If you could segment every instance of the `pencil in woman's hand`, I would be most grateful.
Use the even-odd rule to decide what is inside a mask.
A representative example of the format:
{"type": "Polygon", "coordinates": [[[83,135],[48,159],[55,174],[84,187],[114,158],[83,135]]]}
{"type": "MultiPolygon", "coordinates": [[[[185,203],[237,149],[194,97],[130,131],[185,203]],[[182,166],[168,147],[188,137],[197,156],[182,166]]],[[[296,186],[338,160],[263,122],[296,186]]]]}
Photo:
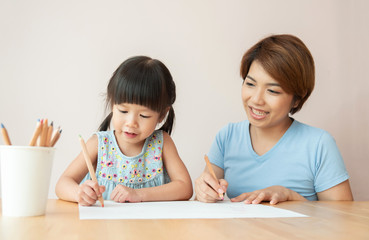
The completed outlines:
{"type": "MultiPolygon", "coordinates": [[[[218,180],[213,169],[211,164],[207,155],[205,155],[204,158],[208,169],[210,173],[217,182],[218,180]]],[[[223,194],[218,192],[219,196],[222,200],[224,199],[223,194]]]]}
{"type": "Polygon", "coordinates": [[[29,144],[29,146],[35,146],[38,138],[40,134],[41,133],[43,120],[38,119],[35,131],[31,140],[29,144]]]}
{"type": "Polygon", "coordinates": [[[3,137],[3,139],[6,145],[11,145],[11,142],[7,131],[4,125],[1,123],[1,129],[3,137]]]}
{"type": "MultiPolygon", "coordinates": [[[[97,182],[97,180],[94,169],[93,168],[91,159],[88,153],[88,151],[85,143],[81,135],[79,135],[81,147],[82,147],[82,151],[88,168],[90,175],[93,181],[97,182]]],[[[104,201],[102,196],[101,196],[98,198],[102,206],[103,208],[104,206],[104,201]]]]}

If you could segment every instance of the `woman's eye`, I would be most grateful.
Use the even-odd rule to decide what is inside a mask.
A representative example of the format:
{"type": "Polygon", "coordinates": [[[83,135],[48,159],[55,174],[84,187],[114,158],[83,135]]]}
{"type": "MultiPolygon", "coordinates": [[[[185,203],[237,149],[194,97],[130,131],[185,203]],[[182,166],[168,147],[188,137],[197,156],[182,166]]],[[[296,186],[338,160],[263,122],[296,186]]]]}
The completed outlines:
{"type": "Polygon", "coordinates": [[[250,82],[246,82],[246,85],[249,86],[256,86],[254,84],[250,82]]]}
{"type": "Polygon", "coordinates": [[[269,89],[268,91],[273,94],[280,94],[281,92],[269,89]]]}

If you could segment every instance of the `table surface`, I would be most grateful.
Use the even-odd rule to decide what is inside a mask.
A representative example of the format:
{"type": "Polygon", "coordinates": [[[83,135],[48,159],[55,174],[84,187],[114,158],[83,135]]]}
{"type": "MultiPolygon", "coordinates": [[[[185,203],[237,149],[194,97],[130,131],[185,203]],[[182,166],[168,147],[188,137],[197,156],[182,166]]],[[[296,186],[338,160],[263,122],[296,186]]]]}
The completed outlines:
{"type": "Polygon", "coordinates": [[[78,204],[59,200],[49,199],[45,216],[15,218],[0,216],[0,239],[108,239],[209,239],[307,239],[311,240],[324,239],[369,239],[369,201],[293,201],[277,204],[276,207],[301,213],[310,216],[301,218],[257,218],[211,219],[174,219],[152,220],[79,220],[78,204]]]}

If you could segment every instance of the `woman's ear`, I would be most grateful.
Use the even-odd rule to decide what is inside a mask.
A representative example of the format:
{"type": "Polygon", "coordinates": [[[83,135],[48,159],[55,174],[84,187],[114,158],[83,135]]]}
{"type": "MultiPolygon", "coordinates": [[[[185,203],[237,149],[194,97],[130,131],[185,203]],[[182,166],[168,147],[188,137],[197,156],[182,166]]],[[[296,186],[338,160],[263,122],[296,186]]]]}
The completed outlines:
{"type": "Polygon", "coordinates": [[[167,107],[161,114],[159,118],[159,121],[158,122],[160,123],[164,120],[167,115],[169,110],[170,110],[171,107],[167,107]]]}

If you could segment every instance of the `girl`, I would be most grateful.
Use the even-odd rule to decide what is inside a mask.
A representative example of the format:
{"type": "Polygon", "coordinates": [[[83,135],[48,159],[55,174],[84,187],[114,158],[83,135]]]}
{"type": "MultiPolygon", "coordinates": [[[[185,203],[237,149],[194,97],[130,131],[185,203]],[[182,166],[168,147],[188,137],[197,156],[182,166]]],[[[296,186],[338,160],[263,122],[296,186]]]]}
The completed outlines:
{"type": "Polygon", "coordinates": [[[107,106],[111,108],[111,112],[101,124],[98,132],[93,135],[87,142],[88,151],[95,167],[98,183],[91,181],[82,152],[78,155],[61,176],[56,186],[56,194],[61,199],[76,202],[82,205],[93,205],[101,194],[104,199],[109,199],[119,202],[159,201],[170,200],[188,200],[192,195],[192,184],[188,171],[179,156],[174,143],[170,136],[173,127],[174,117],[173,103],[176,97],[175,84],[169,71],[161,61],[143,56],[137,56],[124,61],[114,73],[107,87],[107,106]],[[161,123],[165,118],[165,122],[160,129],[156,130],[157,125],[161,123]],[[114,130],[109,130],[111,124],[114,130]]]}
{"type": "Polygon", "coordinates": [[[334,140],[326,131],[306,125],[295,120],[289,116],[300,110],[314,88],[314,61],[309,51],[302,41],[295,36],[287,35],[275,35],[263,39],[246,52],[241,63],[241,75],[243,79],[242,90],[242,100],[248,120],[227,125],[217,135],[208,155],[212,163],[217,176],[219,183],[205,170],[195,183],[196,198],[204,202],[213,202],[221,199],[218,194],[226,192],[232,201],[258,204],[262,201],[268,201],[272,204],[290,200],[353,200],[347,173],[342,158],[334,140]]]}

